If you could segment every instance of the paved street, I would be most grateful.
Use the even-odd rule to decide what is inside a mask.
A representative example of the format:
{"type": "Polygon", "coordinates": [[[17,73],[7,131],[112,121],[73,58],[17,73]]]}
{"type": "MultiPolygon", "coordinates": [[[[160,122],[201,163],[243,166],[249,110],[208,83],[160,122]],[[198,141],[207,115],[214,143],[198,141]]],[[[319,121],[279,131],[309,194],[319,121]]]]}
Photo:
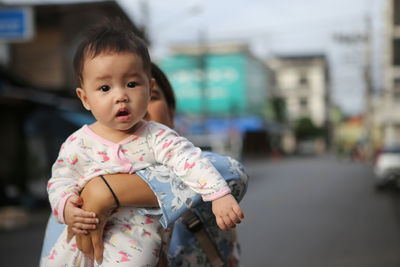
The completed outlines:
{"type": "Polygon", "coordinates": [[[333,267],[378,266],[400,266],[400,192],[392,190],[388,192],[376,192],[373,188],[372,167],[360,163],[338,162],[333,158],[323,157],[319,158],[292,159],[279,162],[252,162],[245,164],[252,178],[247,194],[242,202],[246,217],[245,223],[239,227],[239,236],[242,246],[242,266],[247,267],[260,266],[333,267]]]}
{"type": "Polygon", "coordinates": [[[37,267],[39,264],[40,255],[43,237],[48,217],[50,213],[50,210],[40,210],[31,212],[31,218],[28,226],[10,231],[0,231],[0,267],[37,267]]]}
{"type": "MultiPolygon", "coordinates": [[[[253,161],[245,163],[251,177],[247,194],[241,204],[245,212],[246,220],[239,228],[239,237],[242,247],[242,267],[262,266],[295,267],[342,267],[373,266],[381,267],[400,266],[400,191],[377,192],[373,189],[372,170],[370,166],[361,163],[339,162],[333,158],[322,157],[320,158],[288,159],[281,161],[253,161]]],[[[35,218],[28,228],[10,232],[0,232],[0,267],[37,266],[45,224],[48,213],[43,211],[35,214],[35,218]]]]}

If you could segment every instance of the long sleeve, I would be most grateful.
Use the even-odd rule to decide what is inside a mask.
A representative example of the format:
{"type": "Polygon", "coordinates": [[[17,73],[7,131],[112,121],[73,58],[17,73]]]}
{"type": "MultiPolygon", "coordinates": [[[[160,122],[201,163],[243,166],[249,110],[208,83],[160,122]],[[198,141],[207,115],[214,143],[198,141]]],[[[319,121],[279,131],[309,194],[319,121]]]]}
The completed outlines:
{"type": "Polygon", "coordinates": [[[47,185],[47,189],[52,210],[53,214],[56,218],[59,223],[64,223],[64,218],[63,214],[65,203],[68,198],[73,195],[78,195],[78,182],[80,175],[76,169],[76,165],[79,160],[77,156],[73,154],[71,155],[67,146],[67,140],[62,146],[58,157],[52,168],[52,176],[49,181],[47,185]]]}
{"type": "Polygon", "coordinates": [[[229,187],[230,187],[231,193],[236,199],[239,203],[243,197],[247,190],[247,186],[249,177],[244,166],[238,161],[230,157],[222,155],[209,152],[204,152],[203,156],[207,157],[214,166],[217,169],[227,182],[229,187]]]}
{"type": "Polygon", "coordinates": [[[149,126],[148,131],[149,132],[148,137],[149,146],[152,148],[155,160],[162,164],[172,168],[175,174],[179,177],[194,191],[202,195],[203,200],[206,201],[217,199],[230,192],[230,190],[227,184],[221,175],[209,161],[208,159],[202,156],[202,151],[197,147],[196,147],[184,137],[180,136],[174,131],[164,125],[152,122],[149,126]]]}
{"type": "MultiPolygon", "coordinates": [[[[211,203],[202,203],[199,205],[195,206],[193,210],[199,217],[203,225],[203,227],[210,236],[224,262],[229,262],[232,258],[232,253],[236,250],[232,248],[238,245],[234,237],[234,233],[232,231],[226,232],[220,231],[215,220],[215,216],[212,212],[211,203]]],[[[193,247],[192,243],[197,242],[195,237],[187,229],[186,225],[182,224],[182,221],[177,221],[173,229],[174,237],[170,243],[168,254],[170,259],[169,263],[172,267],[178,265],[189,258],[194,259],[199,258],[203,259],[206,255],[200,246],[193,247]]],[[[246,192],[248,177],[244,168],[239,162],[229,157],[208,152],[204,152],[204,154],[220,172],[223,177],[227,180],[232,192],[231,193],[239,201],[246,192]]],[[[197,262],[188,260],[195,265],[197,262]]]]}
{"type": "MultiPolygon", "coordinates": [[[[168,227],[184,214],[185,212],[201,203],[201,196],[192,190],[179,178],[176,175],[170,168],[166,168],[161,165],[157,165],[137,172],[137,174],[145,180],[154,192],[158,199],[163,216],[161,217],[160,221],[164,228],[168,227]]],[[[203,156],[207,158],[220,173],[228,184],[232,194],[239,202],[243,197],[247,188],[248,176],[243,165],[237,161],[229,157],[209,152],[203,152],[203,156]]]]}

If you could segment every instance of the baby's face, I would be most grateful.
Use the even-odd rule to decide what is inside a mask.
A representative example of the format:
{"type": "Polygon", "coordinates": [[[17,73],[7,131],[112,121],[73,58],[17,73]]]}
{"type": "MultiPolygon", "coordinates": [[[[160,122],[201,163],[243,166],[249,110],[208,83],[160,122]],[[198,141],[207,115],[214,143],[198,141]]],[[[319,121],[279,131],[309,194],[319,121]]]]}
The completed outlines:
{"type": "Polygon", "coordinates": [[[143,118],[146,112],[150,97],[152,82],[144,70],[142,61],[140,57],[130,52],[122,52],[120,53],[102,53],[93,58],[87,57],[84,62],[82,75],[83,79],[82,88],[77,88],[77,93],[86,109],[90,110],[96,119],[101,125],[111,129],[122,131],[129,131],[143,118]]]}

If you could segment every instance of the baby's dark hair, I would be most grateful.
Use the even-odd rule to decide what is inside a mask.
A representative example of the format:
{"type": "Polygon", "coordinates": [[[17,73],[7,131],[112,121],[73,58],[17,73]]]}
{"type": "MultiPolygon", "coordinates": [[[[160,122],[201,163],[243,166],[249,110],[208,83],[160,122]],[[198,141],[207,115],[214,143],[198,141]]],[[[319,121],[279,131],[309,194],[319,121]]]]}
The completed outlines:
{"type": "Polygon", "coordinates": [[[132,29],[128,25],[128,23],[119,18],[117,19],[109,19],[105,20],[101,23],[90,28],[85,32],[84,37],[77,49],[74,58],[73,65],[77,80],[78,85],[82,87],[83,79],[83,74],[82,76],[84,62],[86,57],[90,57],[93,58],[102,53],[108,53],[131,52],[141,58],[145,73],[151,78],[151,62],[147,47],[143,40],[134,33],[132,29]]]}

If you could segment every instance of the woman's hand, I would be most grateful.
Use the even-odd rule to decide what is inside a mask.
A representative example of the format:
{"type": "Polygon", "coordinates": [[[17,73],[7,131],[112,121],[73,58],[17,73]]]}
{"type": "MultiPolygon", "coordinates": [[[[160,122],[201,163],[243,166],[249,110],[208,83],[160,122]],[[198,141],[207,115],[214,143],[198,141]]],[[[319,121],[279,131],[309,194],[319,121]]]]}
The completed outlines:
{"type": "MultiPolygon", "coordinates": [[[[92,259],[101,262],[103,254],[103,235],[104,227],[108,219],[112,212],[116,207],[116,203],[112,194],[100,176],[92,179],[86,184],[84,189],[81,193],[81,197],[83,201],[82,209],[93,212],[97,215],[99,222],[95,230],[89,230],[89,235],[77,235],[76,238],[78,249],[82,251],[85,255],[92,259]]],[[[119,200],[121,206],[148,207],[158,207],[158,201],[152,190],[150,188],[140,177],[135,174],[115,174],[111,175],[104,175],[107,181],[119,200]]]]}
{"type": "Polygon", "coordinates": [[[116,204],[112,195],[112,194],[104,182],[98,176],[88,182],[81,194],[83,201],[82,209],[95,213],[99,222],[96,229],[89,230],[89,235],[83,235],[81,234],[76,237],[78,249],[82,251],[87,256],[93,260],[94,258],[98,263],[102,262],[103,252],[103,235],[104,227],[113,210],[116,208],[116,204]]]}
{"type": "Polygon", "coordinates": [[[81,235],[83,234],[76,235],[76,241],[78,249],[88,257],[92,260],[96,260],[96,262],[100,265],[103,259],[103,234],[105,225],[109,216],[108,214],[104,214],[104,218],[100,220],[100,222],[98,226],[95,230],[91,230],[88,235],[81,235]]]}
{"type": "Polygon", "coordinates": [[[98,213],[100,222],[95,230],[90,230],[88,235],[84,235],[80,234],[76,236],[76,241],[78,249],[80,250],[87,256],[92,260],[96,260],[97,264],[101,265],[103,258],[103,234],[106,223],[113,210],[112,209],[108,211],[104,209],[102,213],[98,213]]]}

